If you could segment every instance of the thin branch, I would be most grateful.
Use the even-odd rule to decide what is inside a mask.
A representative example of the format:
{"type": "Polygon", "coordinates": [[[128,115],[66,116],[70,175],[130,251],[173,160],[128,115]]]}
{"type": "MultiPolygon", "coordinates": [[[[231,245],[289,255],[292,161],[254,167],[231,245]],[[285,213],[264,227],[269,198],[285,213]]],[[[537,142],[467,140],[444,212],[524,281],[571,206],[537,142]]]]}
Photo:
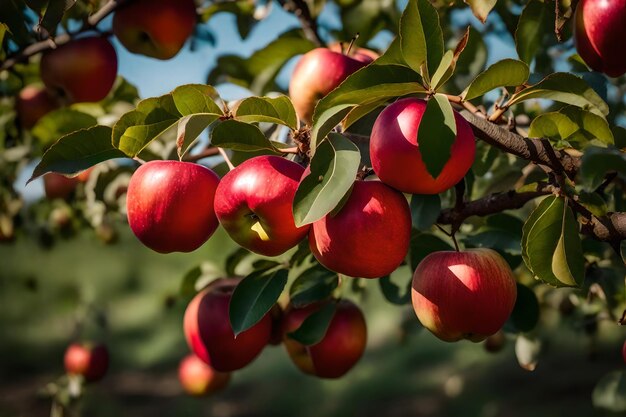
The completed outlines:
{"type": "Polygon", "coordinates": [[[285,10],[294,14],[298,19],[307,38],[318,46],[325,46],[325,43],[319,34],[317,22],[315,18],[313,17],[307,4],[304,0],[277,0],[285,10]]]}
{"type": "Polygon", "coordinates": [[[202,159],[209,157],[214,156],[219,154],[219,151],[217,147],[209,147],[196,154],[191,155],[187,154],[183,159],[183,161],[188,162],[196,162],[202,159]]]}

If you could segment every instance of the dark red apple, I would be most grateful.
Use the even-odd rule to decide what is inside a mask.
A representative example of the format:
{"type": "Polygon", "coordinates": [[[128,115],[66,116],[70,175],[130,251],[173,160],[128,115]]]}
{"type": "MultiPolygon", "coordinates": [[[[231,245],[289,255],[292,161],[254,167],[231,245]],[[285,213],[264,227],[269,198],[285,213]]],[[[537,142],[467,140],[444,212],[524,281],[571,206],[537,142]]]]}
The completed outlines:
{"type": "Polygon", "coordinates": [[[178,53],[192,33],[197,20],[195,2],[191,0],[135,0],[126,4],[116,11],[113,18],[113,32],[125,48],[131,52],[163,60],[172,58],[178,53]]]}
{"type": "Polygon", "coordinates": [[[181,252],[190,252],[201,246],[216,230],[218,223],[213,207],[214,199],[219,182],[219,178],[213,171],[199,164],[176,161],[151,161],[140,166],[132,176],[128,186],[127,197],[127,213],[129,224],[133,232],[144,245],[160,253],[181,252]]]}
{"type": "Polygon", "coordinates": [[[626,341],[625,341],[622,347],[622,357],[625,363],[626,363],[626,341]]]}
{"type": "Polygon", "coordinates": [[[499,331],[509,317],[514,308],[517,292],[515,277],[506,261],[496,252],[490,249],[479,248],[460,252],[452,251],[434,252],[424,258],[415,271],[412,284],[412,296],[413,308],[420,322],[436,336],[442,340],[450,342],[466,339],[476,342],[481,341],[499,331]]]}
{"type": "Polygon", "coordinates": [[[94,102],[102,100],[107,96],[113,85],[116,78],[118,64],[115,50],[109,41],[103,37],[88,37],[71,41],[56,48],[45,52],[42,56],[40,64],[41,79],[47,87],[65,97],[69,103],[82,102],[94,102]]]}
{"type": "Polygon", "coordinates": [[[60,174],[54,173],[48,173],[43,176],[45,194],[48,199],[68,199],[76,188],[79,181],[75,178],[70,178],[60,174]]]}
{"type": "Polygon", "coordinates": [[[189,395],[198,396],[204,396],[217,391],[221,390],[227,386],[230,380],[231,374],[216,371],[209,365],[193,354],[188,354],[180,363],[178,373],[179,380],[183,388],[189,395]]]}
{"type": "Polygon", "coordinates": [[[20,91],[16,99],[16,109],[18,117],[22,127],[26,129],[32,128],[43,116],[59,107],[57,99],[47,90],[43,86],[28,85],[20,91]]]}
{"type": "Polygon", "coordinates": [[[224,284],[210,287],[197,294],[187,307],[184,318],[184,333],[189,346],[194,353],[201,359],[212,366],[216,370],[222,372],[234,371],[242,368],[252,362],[265,347],[269,343],[272,331],[272,319],[268,313],[258,323],[235,337],[229,319],[229,305],[235,285],[224,284]]]}
{"type": "Polygon", "coordinates": [[[575,16],[575,42],[578,53],[591,68],[597,71],[603,72],[612,77],[618,77],[626,73],[626,55],[621,50],[622,44],[626,38],[626,0],[580,0],[577,6],[575,16]]]}
{"type": "Polygon", "coordinates": [[[411,228],[411,214],[406,198],[401,194],[379,181],[356,181],[350,195],[345,204],[336,215],[330,214],[313,223],[309,236],[310,249],[318,261],[328,269],[352,277],[377,278],[390,274],[400,265],[408,252],[411,228]]]}
{"type": "Polygon", "coordinates": [[[307,234],[310,226],[296,227],[292,212],[293,200],[304,168],[296,163],[277,156],[258,156],[245,161],[224,176],[217,189],[215,200],[215,211],[220,223],[235,242],[253,252],[267,256],[277,256],[297,245],[307,234]]]}
{"type": "Polygon", "coordinates": [[[414,98],[408,98],[397,101],[385,108],[378,117],[373,127],[370,142],[370,155],[373,169],[382,182],[402,192],[414,194],[438,194],[454,186],[464,177],[471,167],[474,161],[475,151],[475,142],[473,132],[468,122],[459,114],[455,110],[457,137],[451,148],[451,154],[450,158],[437,178],[433,178],[427,170],[422,158],[419,147],[418,129],[427,105],[426,101],[414,98]]]}
{"type": "Polygon", "coordinates": [[[102,379],[106,373],[109,365],[109,354],[107,348],[101,344],[95,345],[88,343],[74,343],[69,346],[65,353],[64,360],[65,369],[68,374],[75,375],[80,375],[84,377],[86,381],[93,382],[102,379]]]}
{"type": "Polygon", "coordinates": [[[342,300],[337,303],[336,310],[330,322],[326,333],[322,340],[316,344],[309,346],[304,345],[289,336],[290,333],[298,329],[306,318],[321,308],[324,304],[313,304],[300,308],[290,306],[286,309],[283,321],[283,341],[289,355],[298,368],[308,374],[315,375],[322,378],[339,378],[351,370],[364,353],[367,340],[367,332],[365,319],[359,307],[347,300],[342,300]]]}
{"type": "Polygon", "coordinates": [[[334,89],[350,75],[373,61],[378,56],[374,52],[359,48],[355,48],[354,54],[350,55],[343,54],[339,45],[335,45],[332,49],[326,48],[317,48],[303,55],[297,63],[289,84],[289,94],[297,113],[301,120],[311,125],[314,109],[318,101],[334,89]]]}

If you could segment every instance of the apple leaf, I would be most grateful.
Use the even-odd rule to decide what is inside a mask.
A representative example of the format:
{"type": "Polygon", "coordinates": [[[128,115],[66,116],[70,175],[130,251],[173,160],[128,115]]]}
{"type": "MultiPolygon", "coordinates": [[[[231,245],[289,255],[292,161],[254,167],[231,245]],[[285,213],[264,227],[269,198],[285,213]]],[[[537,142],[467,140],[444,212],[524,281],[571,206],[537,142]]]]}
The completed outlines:
{"type": "Polygon", "coordinates": [[[193,115],[184,116],[178,123],[176,145],[177,143],[177,151],[179,158],[182,158],[193,144],[198,137],[205,129],[219,118],[219,115],[215,114],[191,114],[193,115]]]}
{"type": "Polygon", "coordinates": [[[48,113],[38,120],[31,132],[39,141],[44,148],[55,142],[63,136],[78,130],[94,126],[98,124],[97,119],[92,115],[70,108],[61,108],[48,113]]]}
{"type": "Polygon", "coordinates": [[[479,97],[490,91],[500,87],[520,86],[524,84],[528,79],[530,72],[528,65],[521,61],[510,59],[505,59],[495,63],[477,76],[466,89],[462,95],[465,101],[479,97]]]}
{"type": "Polygon", "coordinates": [[[624,128],[620,126],[614,126],[611,128],[614,140],[614,143],[617,148],[621,150],[625,150],[626,148],[626,128],[624,128]]]}
{"type": "Polygon", "coordinates": [[[423,161],[427,170],[433,178],[437,178],[450,158],[451,152],[451,148],[455,141],[457,132],[454,112],[450,103],[444,95],[439,94],[435,94],[428,102],[420,123],[417,134],[419,138],[419,150],[423,161]]]}
{"type": "Polygon", "coordinates": [[[426,233],[421,233],[413,228],[411,235],[409,254],[410,268],[414,271],[422,260],[431,253],[438,251],[449,251],[454,249],[449,243],[444,241],[440,238],[432,234],[426,233]]]}
{"type": "Polygon", "coordinates": [[[475,17],[479,19],[483,24],[485,23],[488,15],[495,6],[498,0],[464,0],[465,3],[469,5],[475,17]]]}
{"type": "Polygon", "coordinates": [[[400,20],[400,29],[401,49],[405,62],[415,71],[421,74],[425,79],[429,79],[429,74],[434,74],[440,64],[444,55],[444,42],[443,35],[437,11],[431,3],[427,0],[409,0],[400,20]]]}
{"type": "Polygon", "coordinates": [[[232,119],[221,122],[211,131],[211,144],[219,147],[226,148],[238,151],[252,152],[253,151],[266,150],[278,152],[272,143],[265,136],[257,126],[232,119]]]}
{"type": "Polygon", "coordinates": [[[275,98],[265,97],[250,97],[245,99],[240,102],[235,111],[235,119],[246,123],[261,122],[266,122],[284,125],[294,130],[298,129],[298,121],[296,113],[292,103],[289,97],[283,95],[275,98]]]}
{"type": "Polygon", "coordinates": [[[433,195],[412,195],[410,205],[413,227],[419,230],[429,230],[436,221],[441,211],[441,200],[438,194],[433,195]]]}
{"type": "Polygon", "coordinates": [[[614,371],[607,374],[601,378],[594,388],[592,395],[592,399],[594,407],[606,410],[615,413],[621,413],[626,412],[626,372],[622,371],[614,371]]]}
{"type": "Polygon", "coordinates": [[[419,83],[419,75],[409,68],[397,65],[375,65],[371,64],[350,75],[342,84],[321,100],[317,104],[313,118],[313,124],[311,132],[311,148],[314,153],[317,146],[343,119],[356,106],[372,105],[375,103],[382,104],[391,98],[425,91],[424,87],[419,83]]]}
{"type": "Polygon", "coordinates": [[[114,158],[122,158],[126,156],[123,152],[113,147],[111,143],[111,128],[98,125],[90,128],[79,130],[62,137],[45,152],[40,162],[36,167],[29,182],[40,176],[50,172],[54,172],[69,175],[76,175],[82,171],[87,169],[96,164],[114,158]]]}
{"type": "Polygon", "coordinates": [[[579,174],[581,180],[587,190],[595,190],[604,180],[607,173],[616,171],[621,178],[626,178],[626,154],[616,149],[608,148],[590,147],[585,150],[582,159],[581,168],[579,174]]]}
{"type": "Polygon", "coordinates": [[[538,339],[525,336],[526,335],[519,335],[516,340],[515,349],[516,356],[519,364],[522,368],[528,371],[534,371],[538,363],[538,358],[541,351],[541,343],[538,339]]]}
{"type": "Polygon", "coordinates": [[[564,198],[552,196],[543,200],[533,212],[523,227],[522,246],[522,254],[527,267],[537,278],[546,283],[558,287],[569,286],[580,287],[584,279],[584,258],[579,233],[579,227],[574,214],[564,198]]]}
{"type": "Polygon", "coordinates": [[[546,99],[576,106],[587,110],[602,116],[608,115],[609,111],[609,107],[595,91],[581,78],[569,73],[562,73],[561,72],[551,74],[538,83],[513,95],[507,104],[511,106],[530,99],[546,99]]]}
{"type": "Polygon", "coordinates": [[[301,307],[308,304],[326,299],[332,296],[332,292],[337,288],[339,282],[337,273],[331,271],[318,264],[301,273],[291,286],[289,291],[291,304],[297,307],[301,307]]]}
{"type": "Polygon", "coordinates": [[[530,0],[524,8],[520,16],[515,34],[515,40],[517,52],[520,59],[530,65],[542,43],[544,37],[550,30],[550,26],[554,24],[554,8],[539,0],[530,0]]]}
{"type": "Polygon", "coordinates": [[[398,34],[392,41],[385,52],[378,58],[374,61],[373,65],[393,65],[408,66],[402,54],[401,39],[398,34]]]}
{"type": "Polygon", "coordinates": [[[531,331],[535,328],[539,321],[540,315],[540,307],[539,302],[535,293],[532,289],[522,284],[517,283],[517,296],[513,311],[506,324],[506,328],[516,332],[521,332],[526,333],[531,331]]]}
{"type": "Polygon", "coordinates": [[[204,263],[191,269],[183,276],[179,290],[179,295],[182,297],[191,297],[204,288],[209,284],[222,277],[222,272],[211,263],[204,263]]]}
{"type": "Polygon", "coordinates": [[[276,303],[286,284],[288,279],[288,270],[272,266],[268,269],[261,269],[253,272],[244,278],[237,286],[234,291],[230,302],[229,311],[230,322],[233,330],[236,336],[253,326],[263,318],[276,303]]]}
{"type": "Polygon", "coordinates": [[[318,150],[311,160],[310,168],[311,173],[301,181],[293,201],[293,211],[295,223],[297,227],[312,223],[322,218],[332,211],[352,188],[359,168],[360,160],[360,153],[356,145],[340,134],[332,133],[319,145],[318,150]]]}
{"type": "Polygon", "coordinates": [[[458,42],[454,51],[450,50],[446,52],[442,58],[439,66],[434,74],[431,78],[431,85],[434,91],[439,90],[450,78],[455,73],[456,65],[461,55],[468,43],[470,34],[470,29],[468,26],[463,36],[458,42]]]}
{"type": "Polygon", "coordinates": [[[404,291],[398,286],[392,282],[390,276],[385,276],[378,279],[379,285],[382,293],[386,300],[393,304],[398,305],[403,305],[408,304],[411,300],[411,289],[412,281],[413,280],[409,279],[404,291]]]}
{"type": "Polygon", "coordinates": [[[211,85],[197,84],[189,84],[176,87],[171,93],[173,101],[179,113],[183,116],[205,113],[219,115],[223,115],[223,110],[215,103],[214,98],[220,98],[217,92],[211,85]]]}
{"type": "Polygon", "coordinates": [[[74,0],[49,0],[43,16],[41,17],[39,25],[44,28],[48,33],[52,37],[56,35],[57,29],[63,17],[64,13],[77,2],[74,0]]]}
{"type": "Polygon", "coordinates": [[[323,339],[333,318],[337,306],[335,302],[329,302],[307,317],[302,323],[298,329],[288,334],[289,337],[307,346],[315,345],[323,339]]]}

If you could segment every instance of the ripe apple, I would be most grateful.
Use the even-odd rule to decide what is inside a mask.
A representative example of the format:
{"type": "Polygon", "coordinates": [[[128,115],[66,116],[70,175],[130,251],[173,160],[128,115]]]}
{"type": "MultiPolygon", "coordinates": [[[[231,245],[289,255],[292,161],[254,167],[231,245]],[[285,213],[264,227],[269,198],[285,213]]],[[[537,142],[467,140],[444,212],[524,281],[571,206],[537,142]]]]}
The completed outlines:
{"type": "Polygon", "coordinates": [[[225,175],[217,188],[215,200],[215,211],[220,222],[231,238],[241,246],[253,252],[267,256],[277,256],[298,244],[308,234],[309,226],[296,227],[292,212],[293,200],[304,168],[296,163],[277,156],[259,156],[247,160],[225,175]]]}
{"type": "Polygon", "coordinates": [[[373,169],[381,181],[402,192],[414,194],[438,194],[452,187],[462,179],[474,163],[475,143],[473,132],[468,122],[459,114],[455,110],[457,137],[451,148],[451,154],[450,158],[437,178],[433,178],[427,170],[422,158],[419,147],[418,129],[427,104],[424,100],[413,98],[408,98],[397,101],[385,108],[377,118],[373,127],[370,142],[370,153],[373,169]]]}
{"type": "Polygon", "coordinates": [[[66,98],[69,103],[82,102],[94,102],[102,100],[107,96],[113,85],[116,78],[118,64],[115,50],[109,41],[103,37],[89,37],[71,41],[55,49],[44,52],[41,59],[40,66],[41,78],[46,86],[66,98]]]}
{"type": "Polygon", "coordinates": [[[231,377],[230,373],[224,373],[216,371],[209,365],[193,354],[188,354],[180,363],[178,373],[179,380],[184,390],[189,394],[195,396],[203,396],[220,390],[226,387],[231,377]]]}
{"type": "Polygon", "coordinates": [[[79,181],[75,178],[70,178],[60,174],[54,173],[48,173],[43,177],[45,194],[48,199],[68,199],[76,188],[79,181]]]}
{"type": "Polygon", "coordinates": [[[451,251],[434,252],[424,258],[415,271],[412,284],[412,300],[414,311],[422,324],[440,339],[449,342],[465,339],[478,342],[494,334],[500,330],[513,310],[517,293],[515,277],[506,261],[496,252],[490,249],[480,248],[461,252],[451,251]]]}
{"type": "Polygon", "coordinates": [[[621,52],[622,43],[626,37],[626,0],[580,0],[576,8],[574,37],[577,50],[580,55],[591,68],[597,71],[603,72],[612,77],[618,77],[626,73],[626,55],[621,52]]]}
{"type": "Polygon", "coordinates": [[[74,343],[69,346],[65,352],[64,361],[65,368],[67,373],[73,375],[81,375],[89,382],[93,382],[102,379],[106,373],[109,363],[109,354],[107,348],[103,344],[94,345],[90,343],[74,343]]]}
{"type": "Polygon", "coordinates": [[[41,118],[48,113],[58,108],[59,104],[54,96],[42,86],[28,85],[21,90],[18,95],[16,101],[16,110],[18,118],[22,127],[26,129],[32,128],[37,122],[41,118]]]}
{"type": "Polygon", "coordinates": [[[622,347],[622,357],[625,363],[626,363],[626,341],[625,341],[622,347]]]}
{"type": "Polygon", "coordinates": [[[184,331],[187,342],[192,351],[201,359],[212,366],[216,370],[222,372],[234,371],[242,368],[249,364],[263,350],[270,340],[272,329],[272,319],[268,313],[253,326],[235,337],[229,320],[229,305],[235,285],[223,284],[210,287],[202,291],[195,296],[187,307],[184,318],[184,331]]]}
{"type": "Polygon", "coordinates": [[[353,277],[377,278],[390,274],[400,265],[408,252],[411,227],[411,214],[406,198],[401,194],[379,181],[356,181],[349,197],[344,205],[336,215],[330,214],[313,223],[309,236],[310,249],[318,261],[327,268],[336,272],[353,277]]]}
{"type": "Polygon", "coordinates": [[[220,178],[211,170],[199,164],[176,161],[151,161],[140,166],[132,176],[128,186],[127,197],[127,213],[129,224],[133,232],[144,245],[160,253],[181,252],[190,252],[201,246],[216,230],[218,222],[213,209],[214,198],[220,178]]]}
{"type": "Polygon", "coordinates": [[[358,48],[350,55],[342,54],[340,45],[336,44],[331,48],[316,48],[303,55],[297,63],[289,84],[289,93],[296,111],[301,120],[310,125],[317,102],[340,84],[350,75],[373,61],[378,55],[372,51],[358,48]]]}
{"type": "Polygon", "coordinates": [[[342,300],[337,303],[335,312],[330,322],[326,333],[321,341],[316,344],[309,346],[304,345],[289,336],[290,333],[298,329],[305,319],[322,307],[324,303],[311,304],[301,308],[290,306],[286,309],[283,321],[283,342],[290,357],[297,367],[305,373],[324,378],[339,378],[348,372],[358,361],[364,353],[367,340],[367,332],[365,319],[359,307],[347,300],[342,300]]]}
{"type": "Polygon", "coordinates": [[[136,0],[126,4],[115,12],[113,19],[113,32],[125,48],[131,52],[163,60],[169,59],[175,56],[180,50],[193,31],[197,20],[195,4],[194,0],[136,0]]]}

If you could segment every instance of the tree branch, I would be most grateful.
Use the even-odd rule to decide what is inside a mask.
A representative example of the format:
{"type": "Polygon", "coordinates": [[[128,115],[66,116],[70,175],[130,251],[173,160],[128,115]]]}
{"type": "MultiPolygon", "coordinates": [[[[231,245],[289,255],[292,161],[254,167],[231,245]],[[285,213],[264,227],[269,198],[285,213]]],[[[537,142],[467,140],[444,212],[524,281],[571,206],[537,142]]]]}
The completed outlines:
{"type": "Polygon", "coordinates": [[[307,38],[318,46],[325,46],[325,43],[319,35],[317,21],[311,14],[310,10],[307,4],[304,0],[277,0],[285,10],[294,14],[298,19],[307,38]]]}

